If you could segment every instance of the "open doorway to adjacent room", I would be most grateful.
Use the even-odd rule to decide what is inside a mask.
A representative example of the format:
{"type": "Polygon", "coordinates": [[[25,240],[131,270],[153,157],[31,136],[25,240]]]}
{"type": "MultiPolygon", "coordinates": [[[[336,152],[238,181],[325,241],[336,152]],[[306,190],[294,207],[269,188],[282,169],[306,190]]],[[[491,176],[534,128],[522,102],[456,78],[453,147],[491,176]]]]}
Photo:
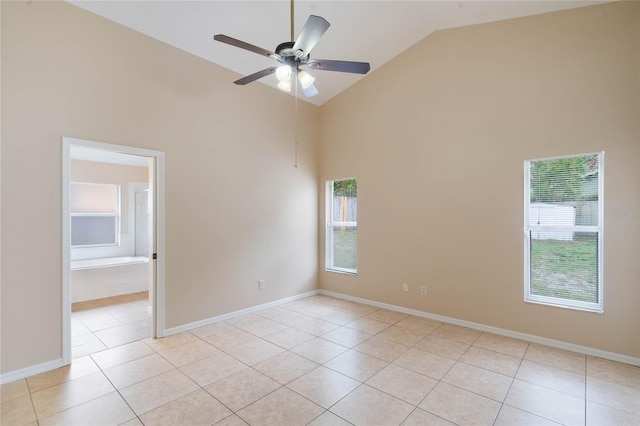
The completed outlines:
{"type": "Polygon", "coordinates": [[[63,137],[63,358],[67,364],[76,358],[150,337],[163,337],[163,305],[164,281],[163,277],[162,190],[163,156],[161,152],[63,137]]]}

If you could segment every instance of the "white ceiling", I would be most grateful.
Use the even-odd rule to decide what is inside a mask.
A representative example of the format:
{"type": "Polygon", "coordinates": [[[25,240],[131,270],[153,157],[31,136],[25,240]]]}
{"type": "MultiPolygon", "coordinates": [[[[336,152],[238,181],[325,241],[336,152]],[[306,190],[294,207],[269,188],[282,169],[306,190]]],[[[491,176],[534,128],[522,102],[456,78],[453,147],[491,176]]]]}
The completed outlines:
{"type": "MultiPolygon", "coordinates": [[[[314,58],[369,62],[373,71],[436,30],[488,22],[549,12],[595,4],[603,1],[566,0],[562,1],[530,1],[522,0],[500,1],[414,1],[303,0],[295,2],[295,37],[311,14],[324,17],[332,25],[310,54],[314,58]]],[[[243,76],[274,65],[275,61],[257,54],[214,41],[212,35],[221,33],[273,51],[278,44],[290,40],[290,4],[289,0],[227,1],[68,1],[72,4],[234,71],[243,76]]],[[[321,105],[365,76],[317,70],[313,72],[320,95],[306,99],[314,105],[321,105]]],[[[277,81],[273,75],[259,81],[275,88],[277,81]]],[[[251,90],[248,85],[237,90],[251,90]]]]}

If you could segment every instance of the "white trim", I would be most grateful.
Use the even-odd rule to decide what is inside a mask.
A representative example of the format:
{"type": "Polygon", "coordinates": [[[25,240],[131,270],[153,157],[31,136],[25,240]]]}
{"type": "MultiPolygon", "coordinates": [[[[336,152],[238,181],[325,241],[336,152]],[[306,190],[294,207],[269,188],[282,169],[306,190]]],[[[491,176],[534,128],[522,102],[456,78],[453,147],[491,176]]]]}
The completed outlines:
{"type": "Polygon", "coordinates": [[[34,365],[2,374],[0,374],[0,384],[9,383],[21,379],[35,375],[49,371],[68,365],[68,363],[65,363],[62,358],[57,359],[34,365]]]}
{"type": "Polygon", "coordinates": [[[62,365],[67,365],[71,363],[72,357],[71,348],[72,344],[71,339],[71,307],[70,284],[71,260],[70,223],[70,199],[69,188],[71,180],[70,177],[70,148],[71,144],[63,138],[62,143],[62,213],[62,233],[61,237],[62,263],[62,298],[61,302],[62,314],[62,365]]]}
{"type": "Polygon", "coordinates": [[[523,263],[524,267],[523,271],[524,275],[523,277],[524,289],[523,300],[527,302],[530,291],[530,280],[529,280],[531,264],[530,263],[530,243],[531,245],[530,234],[527,226],[529,222],[530,188],[531,170],[530,160],[525,160],[524,163],[523,198],[524,204],[523,210],[524,218],[523,236],[524,240],[523,253],[524,259],[523,263]]]}
{"type": "MultiPolygon", "coordinates": [[[[156,178],[154,195],[156,202],[156,209],[155,213],[157,220],[156,240],[158,258],[156,262],[156,268],[155,287],[153,293],[153,311],[155,320],[152,327],[154,336],[160,337],[164,336],[164,285],[165,281],[164,222],[164,153],[160,151],[79,139],[68,137],[62,137],[62,233],[61,237],[62,251],[62,365],[68,365],[72,362],[71,345],[71,312],[70,289],[70,222],[69,195],[71,148],[77,146],[92,149],[140,156],[154,160],[154,174],[156,178]]],[[[150,182],[150,187],[154,187],[154,183],[150,182]]]]}
{"type": "Polygon", "coordinates": [[[332,184],[333,186],[333,180],[327,180],[325,183],[325,220],[326,224],[325,229],[325,270],[330,270],[333,265],[333,240],[332,217],[333,201],[332,197],[333,191],[332,184]]]}
{"type": "Polygon", "coordinates": [[[79,146],[96,150],[100,150],[120,153],[140,156],[143,157],[155,157],[164,155],[163,151],[150,150],[150,149],[127,146],[81,139],[69,137],[62,137],[63,141],[67,141],[68,145],[79,146]]]}
{"type": "Polygon", "coordinates": [[[165,330],[165,336],[168,336],[184,332],[230,319],[235,317],[259,311],[280,305],[301,299],[319,294],[319,290],[313,290],[311,291],[258,305],[251,307],[235,311],[225,314],[194,322],[171,328],[165,330]]]}
{"type": "Polygon", "coordinates": [[[325,290],[318,290],[319,294],[332,297],[369,305],[385,309],[452,324],[513,338],[556,348],[619,362],[636,366],[640,366],[640,357],[634,357],[601,350],[547,338],[514,331],[444,316],[375,301],[325,290]]]}
{"type": "Polygon", "coordinates": [[[568,154],[564,155],[547,157],[535,158],[531,158],[524,160],[528,162],[531,161],[544,161],[573,158],[578,156],[599,155],[604,153],[604,151],[591,151],[593,152],[588,152],[580,154],[568,154]]]}
{"type": "MultiPolygon", "coordinates": [[[[166,262],[165,239],[165,197],[164,199],[165,187],[164,153],[159,151],[159,155],[152,158],[155,179],[156,179],[153,197],[155,202],[154,219],[155,217],[156,238],[153,240],[156,246],[155,254],[157,252],[156,269],[156,275],[154,293],[155,305],[153,310],[153,314],[155,319],[153,326],[153,337],[163,337],[166,335],[165,322],[165,268],[166,262]]],[[[153,263],[152,253],[150,253],[150,259],[153,263]]]]}
{"type": "Polygon", "coordinates": [[[333,227],[357,227],[357,222],[349,221],[344,222],[338,221],[332,221],[332,223],[331,223],[333,227]]]}
{"type": "Polygon", "coordinates": [[[604,237],[605,239],[604,224],[605,219],[604,212],[604,203],[605,197],[604,184],[605,174],[604,170],[605,156],[605,151],[599,151],[598,170],[598,187],[599,221],[598,225],[599,229],[598,236],[599,241],[598,242],[598,279],[599,283],[598,290],[598,295],[602,311],[604,311],[604,293],[603,289],[604,285],[604,276],[603,272],[604,268],[604,237]]]}
{"type": "Polygon", "coordinates": [[[325,185],[325,220],[326,224],[325,229],[325,272],[333,272],[351,275],[357,275],[357,258],[356,261],[356,269],[338,267],[334,266],[334,228],[341,226],[355,227],[357,230],[357,222],[334,222],[333,219],[334,197],[333,193],[334,187],[334,182],[337,182],[349,180],[358,180],[354,177],[350,177],[344,178],[326,180],[325,185]]]}
{"type": "Polygon", "coordinates": [[[335,273],[352,276],[357,276],[357,271],[350,269],[335,267],[331,268],[328,268],[324,270],[327,272],[335,273]]]}

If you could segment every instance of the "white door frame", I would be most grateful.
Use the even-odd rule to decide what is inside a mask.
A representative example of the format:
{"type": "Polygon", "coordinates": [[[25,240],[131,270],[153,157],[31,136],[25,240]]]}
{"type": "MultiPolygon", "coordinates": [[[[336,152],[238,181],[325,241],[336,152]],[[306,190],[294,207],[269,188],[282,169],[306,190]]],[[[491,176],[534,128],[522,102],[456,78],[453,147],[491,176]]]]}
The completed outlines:
{"type": "Polygon", "coordinates": [[[153,177],[150,182],[150,188],[153,192],[155,203],[154,215],[155,219],[155,233],[153,253],[157,253],[157,260],[149,259],[155,266],[154,282],[151,291],[153,317],[152,326],[152,337],[165,337],[165,248],[164,222],[165,218],[164,203],[164,152],[78,139],[63,136],[62,141],[62,357],[64,365],[70,364],[72,360],[71,347],[71,310],[70,287],[70,222],[69,199],[70,177],[70,148],[75,146],[135,155],[146,157],[151,160],[153,177]]]}

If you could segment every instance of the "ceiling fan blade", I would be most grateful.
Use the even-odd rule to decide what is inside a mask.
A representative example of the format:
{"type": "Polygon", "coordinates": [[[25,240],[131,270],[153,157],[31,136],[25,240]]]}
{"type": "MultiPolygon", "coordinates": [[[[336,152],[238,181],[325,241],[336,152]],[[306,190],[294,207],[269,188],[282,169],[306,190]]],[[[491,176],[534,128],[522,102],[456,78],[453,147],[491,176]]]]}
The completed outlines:
{"type": "Polygon", "coordinates": [[[233,82],[236,84],[239,85],[245,85],[273,73],[276,71],[277,67],[271,67],[257,72],[253,74],[249,75],[233,82]]]}
{"type": "Polygon", "coordinates": [[[312,59],[307,62],[306,65],[313,69],[342,72],[361,74],[366,74],[370,69],[370,64],[363,62],[341,61],[334,60],[312,59]]]}
{"type": "Polygon", "coordinates": [[[245,42],[222,34],[214,35],[214,40],[224,43],[247,50],[265,56],[277,59],[280,59],[281,57],[275,53],[251,44],[245,42]]]}
{"type": "Polygon", "coordinates": [[[307,89],[303,88],[303,92],[306,98],[312,97],[318,94],[319,94],[319,92],[313,83],[306,88],[307,89]]]}
{"type": "Polygon", "coordinates": [[[314,15],[310,15],[308,19],[294,44],[293,49],[294,52],[301,50],[304,56],[308,55],[309,53],[329,27],[331,25],[324,18],[314,15]]]}

